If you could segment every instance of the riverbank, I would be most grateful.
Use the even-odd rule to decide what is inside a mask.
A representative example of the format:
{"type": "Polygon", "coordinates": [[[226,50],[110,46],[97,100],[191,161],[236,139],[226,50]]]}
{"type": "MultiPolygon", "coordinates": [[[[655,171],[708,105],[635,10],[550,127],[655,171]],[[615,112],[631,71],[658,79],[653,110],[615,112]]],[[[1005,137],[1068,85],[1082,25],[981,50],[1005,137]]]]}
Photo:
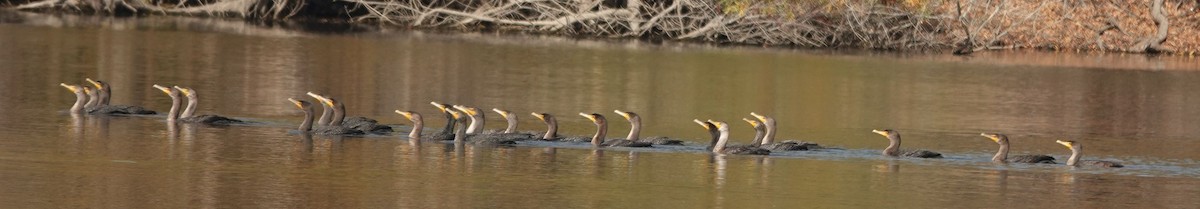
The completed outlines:
{"type": "Polygon", "coordinates": [[[812,48],[854,48],[879,50],[928,51],[964,54],[982,51],[1019,49],[1143,53],[1161,53],[1192,56],[1200,51],[1200,39],[1188,37],[1200,37],[1200,2],[1178,0],[1082,2],[1018,0],[1008,1],[928,1],[918,0],[896,1],[798,1],[690,0],[668,1],[640,0],[616,1],[548,1],[530,0],[508,1],[408,1],[354,0],[319,3],[312,1],[270,1],[224,0],[196,1],[161,0],[139,3],[124,1],[34,1],[10,0],[3,4],[6,8],[47,12],[72,12],[107,15],[177,15],[233,17],[269,22],[299,18],[389,27],[423,28],[462,31],[515,31],[564,36],[683,41],[758,46],[812,48]]]}

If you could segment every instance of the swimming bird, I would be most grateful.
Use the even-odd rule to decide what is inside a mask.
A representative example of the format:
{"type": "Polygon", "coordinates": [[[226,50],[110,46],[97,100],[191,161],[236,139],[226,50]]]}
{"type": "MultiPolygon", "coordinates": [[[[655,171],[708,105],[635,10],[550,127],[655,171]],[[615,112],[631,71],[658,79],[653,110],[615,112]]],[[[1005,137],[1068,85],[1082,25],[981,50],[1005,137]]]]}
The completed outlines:
{"type": "Polygon", "coordinates": [[[98,80],[94,80],[90,78],[85,78],[86,81],[94,85],[97,91],[98,91],[97,95],[99,98],[99,104],[104,105],[109,105],[110,103],[111,89],[108,84],[102,81],[98,80]]]}
{"type": "Polygon", "coordinates": [[[683,145],[683,140],[670,139],[666,137],[652,137],[645,139],[640,139],[640,130],[642,125],[641,120],[639,115],[633,112],[627,112],[619,110],[614,110],[614,112],[622,116],[631,124],[631,128],[626,140],[634,141],[647,142],[657,145],[683,145]]]}
{"type": "Polygon", "coordinates": [[[217,115],[194,115],[196,109],[198,105],[198,98],[197,94],[193,89],[184,87],[174,86],[173,87],[183,93],[188,100],[188,102],[182,113],[178,116],[180,121],[190,123],[219,124],[226,124],[245,123],[245,121],[230,118],[217,115]]]}
{"type": "Polygon", "coordinates": [[[981,136],[986,137],[994,141],[1000,145],[1000,147],[998,151],[992,159],[992,161],[1000,163],[1014,162],[1021,163],[1040,163],[1055,164],[1055,158],[1047,155],[1015,155],[1010,157],[1008,154],[1010,147],[1009,141],[1007,135],[996,133],[981,133],[981,136]]]}
{"type": "Polygon", "coordinates": [[[706,122],[698,120],[692,120],[709,131],[709,132],[712,137],[710,144],[711,150],[713,153],[726,154],[751,155],[769,155],[771,151],[769,150],[747,145],[741,146],[728,146],[729,136],[729,128],[727,124],[723,122],[710,120],[706,122]]]}
{"type": "Polygon", "coordinates": [[[433,105],[438,108],[447,119],[446,123],[442,130],[442,131],[423,137],[424,138],[432,140],[452,140],[454,136],[454,130],[456,123],[456,119],[448,111],[449,108],[452,108],[447,104],[442,104],[435,102],[429,102],[433,105]]]}
{"type": "Polygon", "coordinates": [[[521,131],[517,129],[519,121],[517,115],[513,114],[509,111],[496,108],[491,109],[504,117],[508,125],[505,130],[499,131],[494,131],[495,133],[514,134],[518,134],[529,135],[531,140],[534,136],[539,134],[538,132],[526,131],[521,131]]]}
{"type": "Polygon", "coordinates": [[[924,150],[899,150],[901,143],[901,139],[900,134],[896,131],[888,129],[883,130],[873,130],[872,132],[879,134],[886,137],[890,142],[888,147],[883,150],[882,154],[887,156],[900,157],[932,158],[943,158],[942,154],[930,151],[924,150]]]}
{"type": "Polygon", "coordinates": [[[423,120],[420,114],[415,112],[407,111],[395,110],[396,113],[401,115],[412,122],[412,128],[408,136],[410,140],[421,140],[421,134],[423,127],[423,120]]]}
{"type": "Polygon", "coordinates": [[[340,126],[319,126],[314,128],[313,125],[314,111],[311,103],[306,101],[298,100],[291,98],[287,99],[294,104],[305,113],[304,119],[298,129],[300,132],[305,133],[321,135],[361,135],[366,134],[362,131],[340,126]]]}
{"type": "Polygon", "coordinates": [[[455,131],[453,142],[457,144],[462,143],[468,143],[478,145],[507,145],[516,144],[517,141],[501,137],[482,137],[478,135],[468,134],[465,132],[470,128],[465,125],[465,121],[463,117],[467,117],[462,113],[452,110],[448,110],[451,115],[455,118],[458,126],[455,131]]]}
{"type": "Polygon", "coordinates": [[[1125,167],[1121,164],[1116,162],[1109,161],[1095,160],[1079,160],[1082,156],[1082,147],[1079,143],[1074,141],[1070,141],[1056,140],[1056,142],[1065,146],[1071,150],[1072,154],[1068,160],[1067,163],[1068,166],[1080,166],[1103,167],[1116,168],[1125,167]]]}
{"type": "Polygon", "coordinates": [[[172,101],[172,106],[167,115],[167,121],[172,122],[180,121],[190,123],[200,123],[212,125],[227,125],[233,123],[241,123],[242,121],[222,117],[218,118],[211,117],[203,118],[190,117],[188,118],[181,118],[181,112],[180,108],[182,101],[180,97],[182,93],[181,89],[167,87],[155,84],[153,87],[159,89],[170,97],[172,101]]]}
{"type": "Polygon", "coordinates": [[[111,86],[103,81],[86,78],[85,80],[94,85],[94,89],[89,88],[95,93],[94,97],[95,101],[94,105],[85,110],[90,114],[123,114],[146,115],[156,114],[156,112],[140,106],[124,105],[110,105],[111,91],[111,86]]]}
{"type": "Polygon", "coordinates": [[[60,87],[61,86],[69,90],[76,95],[76,99],[72,107],[68,111],[69,113],[74,114],[81,114],[85,113],[86,100],[88,99],[83,86],[60,83],[60,87]]]}
{"type": "Polygon", "coordinates": [[[379,125],[376,120],[364,117],[351,117],[347,118],[344,104],[335,99],[335,98],[317,94],[308,95],[313,96],[332,109],[333,113],[330,119],[329,126],[342,126],[362,131],[366,133],[381,134],[386,134],[394,131],[391,127],[383,125],[379,125]]]}
{"type": "Polygon", "coordinates": [[[452,107],[458,110],[458,112],[466,114],[466,116],[470,118],[470,124],[467,128],[466,133],[471,134],[482,133],[484,129],[486,121],[485,119],[485,115],[476,108],[460,105],[453,105],[452,107]]]}
{"type": "Polygon", "coordinates": [[[329,125],[333,113],[333,109],[331,106],[323,105],[325,96],[321,95],[311,92],[307,92],[306,94],[311,97],[320,101],[323,110],[321,115],[315,124],[321,126],[329,125]]]}
{"type": "Polygon", "coordinates": [[[755,130],[755,135],[750,144],[752,146],[759,147],[763,138],[765,135],[765,127],[760,121],[752,119],[744,118],[741,119],[745,121],[751,125],[755,130]]]}
{"type": "Polygon", "coordinates": [[[516,115],[512,114],[511,115],[509,111],[499,109],[497,108],[493,108],[492,110],[497,113],[504,117],[507,123],[507,125],[506,129],[504,129],[502,133],[516,133],[518,124],[518,121],[516,115]]]}
{"type": "Polygon", "coordinates": [[[604,140],[606,136],[607,128],[607,121],[604,116],[597,113],[593,113],[589,114],[585,113],[580,113],[578,114],[592,121],[597,127],[597,131],[590,141],[594,147],[608,146],[609,147],[651,147],[653,144],[646,142],[639,142],[622,139],[616,139],[605,141],[604,140]]]}
{"type": "MultiPolygon", "coordinates": [[[[423,125],[423,120],[422,116],[418,113],[410,111],[405,111],[395,110],[396,113],[401,115],[412,122],[412,129],[408,135],[410,140],[423,140],[432,141],[453,140],[453,134],[452,130],[449,132],[442,132],[422,135],[423,125]]],[[[454,126],[450,126],[451,128],[454,126]]]]}
{"type": "Polygon", "coordinates": [[[86,103],[84,104],[84,108],[90,112],[90,111],[95,109],[99,104],[99,97],[96,91],[89,87],[83,85],[83,89],[88,98],[86,103]]]}
{"type": "Polygon", "coordinates": [[[547,125],[547,131],[541,136],[541,140],[550,141],[573,142],[590,142],[592,138],[584,137],[561,137],[557,135],[558,125],[557,121],[553,115],[546,113],[531,112],[531,114],[540,120],[547,125]]]}
{"type": "Polygon", "coordinates": [[[771,117],[752,112],[751,115],[759,120],[765,126],[765,133],[759,147],[776,151],[790,151],[807,150],[821,148],[818,144],[814,143],[795,140],[788,140],[781,142],[774,142],[777,128],[775,119],[771,117]]]}
{"type": "MultiPolygon", "coordinates": [[[[482,133],[477,132],[477,133],[468,135],[469,138],[475,138],[479,139],[492,138],[491,140],[509,140],[516,141],[531,140],[536,138],[534,134],[528,133],[516,132],[516,126],[517,121],[515,115],[511,114],[507,111],[496,109],[492,109],[505,117],[509,124],[506,130],[500,131],[482,131],[482,133]]],[[[473,116],[476,114],[483,115],[479,112],[473,112],[478,110],[474,108],[465,108],[471,111],[467,114],[473,116]]],[[[481,115],[479,119],[483,119],[481,115]]]]}

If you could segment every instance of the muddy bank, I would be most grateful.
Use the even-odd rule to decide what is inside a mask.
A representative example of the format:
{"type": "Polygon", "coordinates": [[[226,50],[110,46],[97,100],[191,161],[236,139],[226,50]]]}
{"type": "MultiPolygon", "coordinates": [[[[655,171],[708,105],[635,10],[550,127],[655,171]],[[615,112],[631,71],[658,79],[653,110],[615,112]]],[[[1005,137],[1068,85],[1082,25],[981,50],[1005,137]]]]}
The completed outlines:
{"type": "Polygon", "coordinates": [[[68,12],[107,15],[176,15],[232,17],[269,22],[298,18],[404,27],[446,29],[468,31],[491,30],[518,31],[569,36],[691,41],[728,44],[813,48],[862,48],[866,49],[940,51],[967,54],[980,51],[1022,49],[1150,53],[1191,55],[1200,50],[1200,21],[1200,1],[1188,0],[1040,1],[1031,0],[967,1],[884,0],[880,1],[716,0],[599,0],[587,1],[533,0],[483,1],[457,0],[444,1],[356,0],[317,1],[291,0],[162,0],[140,1],[114,0],[8,0],[1,4],[10,9],[47,12],[68,12]]]}

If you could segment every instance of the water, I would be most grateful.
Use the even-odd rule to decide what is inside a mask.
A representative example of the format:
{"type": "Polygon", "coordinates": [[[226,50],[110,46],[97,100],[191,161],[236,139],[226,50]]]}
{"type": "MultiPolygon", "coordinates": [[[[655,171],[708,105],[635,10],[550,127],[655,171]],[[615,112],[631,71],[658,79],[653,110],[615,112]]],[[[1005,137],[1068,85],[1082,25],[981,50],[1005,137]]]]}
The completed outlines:
{"type": "MultiPolygon", "coordinates": [[[[1200,123],[1200,111],[1192,106],[1200,96],[1200,68],[1194,58],[1026,53],[991,53],[972,58],[932,55],[854,54],[743,48],[718,48],[672,44],[659,46],[625,42],[482,34],[454,35],[403,31],[347,33],[293,30],[304,26],[253,26],[240,21],[191,18],[112,19],[3,12],[0,40],[0,146],[0,205],[11,208],[229,208],[365,207],[392,208],[788,208],[800,207],[907,208],[1200,208],[1200,157],[1195,126],[1200,123]],[[698,147],[667,149],[597,149],[576,145],[531,143],[509,148],[461,147],[436,143],[413,144],[397,136],[333,137],[289,134],[302,116],[285,98],[305,98],[307,90],[333,95],[345,102],[351,115],[367,116],[389,124],[409,124],[391,110],[412,110],[425,114],[427,126],[440,127],[443,121],[429,101],[507,109],[519,114],[522,130],[545,130],[528,112],[550,112],[559,117],[563,135],[590,135],[594,128],[579,112],[599,112],[612,120],[609,137],[622,137],[629,128],[612,109],[639,112],[646,124],[642,136],[671,136],[702,144],[707,133],[690,121],[695,118],[728,121],[739,144],[753,132],[741,119],[756,111],[779,119],[781,137],[817,142],[843,150],[777,153],[770,157],[714,156],[697,151],[698,147]],[[113,103],[139,105],[166,112],[170,103],[152,84],[189,86],[198,90],[202,101],[198,114],[214,113],[261,122],[250,126],[215,127],[187,124],[169,127],[162,117],[73,117],[63,112],[75,98],[57,83],[84,83],[85,76],[107,81],[115,87],[113,103]],[[1069,168],[1059,165],[998,165],[987,162],[997,146],[979,132],[1005,132],[1012,138],[1014,154],[1050,154],[1064,161],[1070,151],[1052,141],[1067,138],[1086,144],[1085,158],[1121,161],[1129,167],[1120,169],[1069,168]],[[877,156],[887,142],[870,129],[899,129],[905,138],[904,147],[935,150],[946,154],[947,160],[895,159],[877,156]]],[[[503,121],[492,113],[488,128],[503,128],[503,121]]]]}

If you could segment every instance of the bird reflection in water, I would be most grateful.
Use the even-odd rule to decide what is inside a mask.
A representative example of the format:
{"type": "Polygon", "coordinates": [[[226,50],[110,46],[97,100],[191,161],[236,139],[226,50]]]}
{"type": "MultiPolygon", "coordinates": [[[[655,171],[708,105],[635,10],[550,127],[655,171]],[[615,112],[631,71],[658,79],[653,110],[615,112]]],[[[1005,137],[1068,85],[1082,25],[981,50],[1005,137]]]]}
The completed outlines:
{"type": "Polygon", "coordinates": [[[771,168],[773,164],[773,159],[766,157],[759,158],[754,158],[754,162],[759,168],[759,177],[761,185],[770,185],[770,178],[771,168]]]}
{"type": "Polygon", "coordinates": [[[591,172],[592,176],[597,178],[602,177],[606,168],[605,159],[604,161],[605,150],[597,149],[593,149],[587,160],[592,164],[592,168],[591,172]]]}
{"type": "Polygon", "coordinates": [[[1007,194],[1007,179],[1009,175],[1008,170],[994,170],[993,172],[985,173],[986,176],[994,178],[997,187],[1000,191],[998,192],[1002,194],[1007,194]]]}
{"type": "Polygon", "coordinates": [[[709,164],[713,172],[713,179],[712,177],[714,188],[714,197],[710,198],[714,201],[713,205],[718,208],[723,206],[725,201],[723,191],[726,181],[727,162],[725,154],[712,154],[709,160],[709,164]]]}
{"type": "Polygon", "coordinates": [[[109,138],[109,124],[110,118],[106,115],[99,115],[92,117],[88,117],[86,120],[87,127],[90,127],[96,132],[89,135],[93,136],[97,136],[98,138],[102,138],[106,139],[109,138]]]}
{"type": "Polygon", "coordinates": [[[167,141],[168,146],[167,147],[167,153],[171,156],[175,156],[179,154],[179,125],[173,122],[169,122],[165,123],[167,127],[167,131],[165,137],[167,141]]]}
{"type": "Polygon", "coordinates": [[[308,133],[302,133],[300,134],[301,138],[301,146],[303,153],[309,154],[313,153],[314,145],[314,143],[312,135],[308,133]]]}
{"type": "Polygon", "coordinates": [[[722,188],[725,184],[727,163],[726,154],[713,154],[709,160],[711,168],[714,174],[714,185],[716,185],[718,189],[722,188]]]}
{"type": "Polygon", "coordinates": [[[890,160],[885,164],[880,164],[875,166],[875,170],[876,172],[885,173],[899,173],[900,171],[900,165],[894,161],[890,160]]]}
{"type": "Polygon", "coordinates": [[[82,114],[76,113],[70,113],[70,125],[68,125],[70,129],[70,136],[76,141],[82,140],[85,135],[84,130],[84,119],[82,114]]]}

